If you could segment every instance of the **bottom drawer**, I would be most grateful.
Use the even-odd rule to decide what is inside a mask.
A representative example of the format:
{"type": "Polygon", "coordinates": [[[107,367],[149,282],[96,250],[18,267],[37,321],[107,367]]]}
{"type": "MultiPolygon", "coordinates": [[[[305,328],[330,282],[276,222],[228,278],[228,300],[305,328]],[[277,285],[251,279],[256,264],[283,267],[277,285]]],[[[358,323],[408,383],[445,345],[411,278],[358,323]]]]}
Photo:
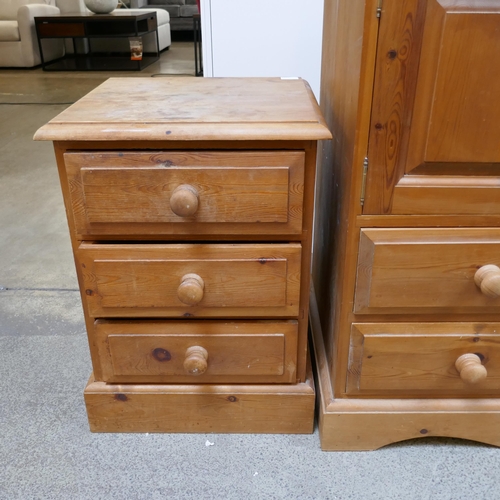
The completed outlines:
{"type": "Polygon", "coordinates": [[[448,396],[468,396],[492,394],[500,390],[500,323],[392,323],[388,324],[366,323],[358,323],[352,325],[347,386],[347,393],[378,394],[397,392],[401,396],[432,396],[437,397],[448,396]]]}
{"type": "Polygon", "coordinates": [[[296,321],[227,322],[219,321],[115,321],[96,320],[95,325],[95,338],[101,363],[102,381],[119,383],[295,383],[298,326],[296,321]]]}

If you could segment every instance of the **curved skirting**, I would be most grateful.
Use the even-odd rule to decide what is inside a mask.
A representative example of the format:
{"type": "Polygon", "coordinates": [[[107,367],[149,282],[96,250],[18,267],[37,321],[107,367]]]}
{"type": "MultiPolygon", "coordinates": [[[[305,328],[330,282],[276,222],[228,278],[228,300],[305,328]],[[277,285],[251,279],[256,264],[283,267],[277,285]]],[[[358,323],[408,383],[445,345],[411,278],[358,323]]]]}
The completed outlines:
{"type": "Polygon", "coordinates": [[[398,441],[432,436],[462,438],[500,446],[500,399],[385,399],[335,398],[332,391],[330,374],[314,297],[311,293],[310,319],[313,337],[316,365],[319,423],[321,446],[324,451],[340,451],[373,450],[398,441]]]}

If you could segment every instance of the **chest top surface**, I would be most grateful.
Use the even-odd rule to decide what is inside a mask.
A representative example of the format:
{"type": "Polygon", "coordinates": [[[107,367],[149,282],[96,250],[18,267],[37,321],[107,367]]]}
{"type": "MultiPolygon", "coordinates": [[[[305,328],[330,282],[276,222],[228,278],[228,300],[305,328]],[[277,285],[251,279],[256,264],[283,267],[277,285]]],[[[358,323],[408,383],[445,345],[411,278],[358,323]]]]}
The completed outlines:
{"type": "Polygon", "coordinates": [[[114,140],[252,140],[317,140],[331,137],[309,85],[302,79],[256,78],[147,78],[111,78],[61,113],[35,133],[35,140],[69,141],[74,140],[91,141],[114,140]]]}

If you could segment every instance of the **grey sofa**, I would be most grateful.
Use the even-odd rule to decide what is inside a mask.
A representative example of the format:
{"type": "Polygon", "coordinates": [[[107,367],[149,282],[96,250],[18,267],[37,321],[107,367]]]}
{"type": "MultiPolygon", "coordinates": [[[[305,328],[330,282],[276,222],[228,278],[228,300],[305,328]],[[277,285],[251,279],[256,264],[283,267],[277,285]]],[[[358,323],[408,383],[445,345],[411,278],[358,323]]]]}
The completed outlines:
{"type": "Polygon", "coordinates": [[[130,0],[130,8],[148,8],[163,9],[169,12],[170,16],[170,30],[193,30],[193,15],[199,13],[198,11],[197,0],[130,0]]]}

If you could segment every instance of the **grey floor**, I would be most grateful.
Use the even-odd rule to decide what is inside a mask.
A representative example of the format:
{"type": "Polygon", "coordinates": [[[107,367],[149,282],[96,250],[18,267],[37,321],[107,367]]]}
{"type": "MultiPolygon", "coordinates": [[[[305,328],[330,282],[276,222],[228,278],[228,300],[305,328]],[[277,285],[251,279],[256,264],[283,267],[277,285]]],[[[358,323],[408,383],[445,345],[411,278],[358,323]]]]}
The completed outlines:
{"type": "MultiPolygon", "coordinates": [[[[31,141],[34,131],[110,75],[98,73],[44,73],[40,70],[22,71],[0,70],[0,499],[296,499],[468,499],[499,498],[500,479],[500,449],[461,440],[428,438],[396,444],[374,452],[326,453],[320,450],[318,431],[310,435],[91,434],[88,429],[82,393],[90,371],[90,361],[62,200],[51,144],[31,141]]],[[[137,75],[128,73],[128,77],[194,73],[192,44],[182,41],[163,54],[160,62],[137,75]]]]}

